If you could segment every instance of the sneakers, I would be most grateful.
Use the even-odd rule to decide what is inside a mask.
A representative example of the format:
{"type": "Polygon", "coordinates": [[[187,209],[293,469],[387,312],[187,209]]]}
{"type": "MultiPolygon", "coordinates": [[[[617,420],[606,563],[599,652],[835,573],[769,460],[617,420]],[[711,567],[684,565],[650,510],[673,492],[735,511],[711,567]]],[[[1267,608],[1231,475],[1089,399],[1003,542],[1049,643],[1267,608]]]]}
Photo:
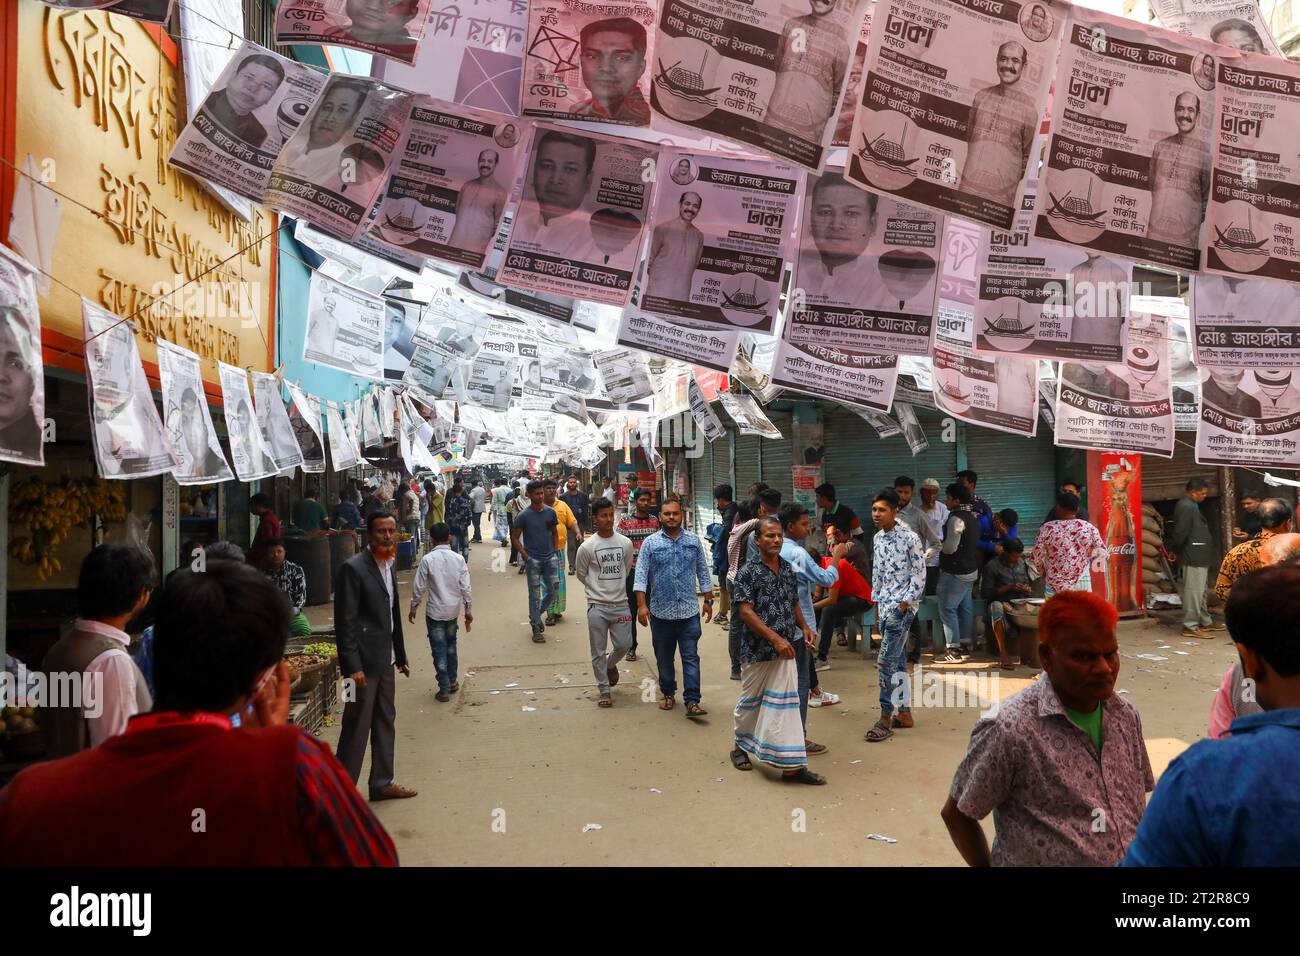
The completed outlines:
{"type": "Polygon", "coordinates": [[[713,622],[718,626],[725,627],[729,626],[728,615],[724,612],[713,618],[713,622]]]}
{"type": "Polygon", "coordinates": [[[948,648],[943,656],[940,660],[944,663],[959,663],[963,661],[963,657],[960,648],[948,648]]]}
{"type": "Polygon", "coordinates": [[[740,670],[736,669],[731,671],[730,675],[730,679],[733,680],[738,681],[742,679],[740,670]]]}
{"type": "Polygon", "coordinates": [[[815,664],[815,670],[819,672],[831,669],[831,663],[827,660],[822,660],[818,659],[815,664]]]}
{"type": "Polygon", "coordinates": [[[824,690],[819,694],[809,694],[808,703],[808,707],[825,707],[839,704],[841,700],[840,696],[828,691],[824,690]]]}
{"type": "Polygon", "coordinates": [[[545,641],[541,628],[534,628],[532,632],[532,641],[535,643],[544,643],[545,641]]]}

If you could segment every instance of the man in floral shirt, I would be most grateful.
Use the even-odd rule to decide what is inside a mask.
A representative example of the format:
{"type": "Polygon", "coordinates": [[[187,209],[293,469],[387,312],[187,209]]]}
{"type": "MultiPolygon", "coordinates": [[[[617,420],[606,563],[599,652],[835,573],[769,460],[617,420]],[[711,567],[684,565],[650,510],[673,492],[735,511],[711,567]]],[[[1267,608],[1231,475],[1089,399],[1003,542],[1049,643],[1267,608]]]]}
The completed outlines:
{"type": "Polygon", "coordinates": [[[1041,526],[1030,561],[1039,574],[1045,577],[1047,597],[1067,590],[1091,591],[1091,573],[1094,561],[1099,561],[1105,554],[1105,545],[1097,529],[1091,523],[1078,518],[1079,498],[1064,492],[1057,496],[1058,519],[1041,526]]]}
{"type": "Polygon", "coordinates": [[[302,612],[306,598],[305,574],[301,566],[286,560],[286,551],[282,538],[273,538],[266,543],[266,561],[263,571],[287,597],[291,606],[293,618],[290,627],[290,636],[307,636],[311,634],[311,626],[302,612]]]}
{"type": "Polygon", "coordinates": [[[1260,503],[1257,509],[1261,530],[1257,536],[1233,547],[1223,559],[1215,585],[1215,590],[1219,597],[1226,601],[1233,585],[1239,578],[1261,567],[1261,549],[1265,542],[1276,535],[1290,532],[1292,528],[1292,508],[1284,499],[1270,498],[1260,503]]]}
{"type": "Polygon", "coordinates": [[[893,728],[909,728],[914,725],[910,705],[910,683],[907,671],[905,645],[911,624],[924,592],[926,576],[925,553],[920,537],[897,521],[900,503],[897,493],[892,489],[884,489],[878,493],[872,503],[872,518],[878,529],[873,539],[872,588],[882,640],[877,662],[879,681],[881,717],[865,736],[868,742],[880,742],[893,736],[893,728]]]}

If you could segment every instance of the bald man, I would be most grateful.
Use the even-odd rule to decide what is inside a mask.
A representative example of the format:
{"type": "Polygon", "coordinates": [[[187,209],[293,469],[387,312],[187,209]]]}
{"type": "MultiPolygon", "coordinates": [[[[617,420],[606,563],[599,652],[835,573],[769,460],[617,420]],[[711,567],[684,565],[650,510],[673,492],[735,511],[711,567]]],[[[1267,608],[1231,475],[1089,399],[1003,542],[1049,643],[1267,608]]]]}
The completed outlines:
{"type": "Polygon", "coordinates": [[[647,268],[647,281],[646,296],[684,302],[690,301],[692,280],[702,252],[704,241],[702,233],[693,223],[702,206],[702,198],[697,192],[689,191],[681,194],[677,218],[660,223],[654,228],[647,268]]]}
{"type": "Polygon", "coordinates": [[[1150,166],[1151,202],[1148,230],[1148,238],[1184,247],[1195,247],[1210,191],[1210,159],[1207,134],[1196,132],[1202,103],[1200,97],[1189,91],[1176,96],[1174,103],[1174,119],[1178,132],[1154,144],[1150,166]]]}
{"type": "Polygon", "coordinates": [[[1013,206],[1017,189],[1025,170],[1039,119],[1032,100],[1019,86],[1027,64],[1027,52],[1021,43],[1009,40],[998,48],[996,62],[999,83],[978,91],[973,98],[969,121],[970,137],[960,182],[961,189],[1005,206],[1013,206]]]}

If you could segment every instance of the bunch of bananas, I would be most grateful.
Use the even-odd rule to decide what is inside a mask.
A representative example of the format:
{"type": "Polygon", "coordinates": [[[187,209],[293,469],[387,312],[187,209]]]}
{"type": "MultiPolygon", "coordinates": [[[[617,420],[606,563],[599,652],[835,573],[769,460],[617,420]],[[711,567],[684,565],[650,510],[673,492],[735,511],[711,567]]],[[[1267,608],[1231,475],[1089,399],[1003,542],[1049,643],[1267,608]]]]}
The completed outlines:
{"type": "Polygon", "coordinates": [[[60,482],[46,482],[32,475],[11,488],[9,517],[13,526],[27,526],[32,535],[13,538],[9,546],[10,557],[37,568],[37,578],[46,580],[63,568],[53,553],[75,526],[87,523],[95,515],[105,522],[122,521],[126,516],[126,488],[119,483],[109,482],[97,477],[81,478],[64,477],[60,482]]]}

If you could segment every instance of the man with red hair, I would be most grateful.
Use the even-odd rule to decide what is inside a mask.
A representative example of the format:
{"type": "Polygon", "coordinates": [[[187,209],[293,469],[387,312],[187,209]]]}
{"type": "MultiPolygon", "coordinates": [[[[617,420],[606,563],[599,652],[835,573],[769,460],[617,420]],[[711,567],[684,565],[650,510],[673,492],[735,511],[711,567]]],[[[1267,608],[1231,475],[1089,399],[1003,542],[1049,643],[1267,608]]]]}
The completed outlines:
{"type": "Polygon", "coordinates": [[[942,816],[957,849],[971,866],[1113,866],[1122,860],[1145,808],[1145,794],[1155,787],[1137,710],[1113,690],[1120,669],[1116,609],[1088,591],[1063,591],[1047,601],[1039,617],[1040,652],[1044,673],[1037,682],[988,711],[975,726],[966,756],[957,770],[942,816]],[[995,811],[992,851],[978,821],[995,811]]]}

